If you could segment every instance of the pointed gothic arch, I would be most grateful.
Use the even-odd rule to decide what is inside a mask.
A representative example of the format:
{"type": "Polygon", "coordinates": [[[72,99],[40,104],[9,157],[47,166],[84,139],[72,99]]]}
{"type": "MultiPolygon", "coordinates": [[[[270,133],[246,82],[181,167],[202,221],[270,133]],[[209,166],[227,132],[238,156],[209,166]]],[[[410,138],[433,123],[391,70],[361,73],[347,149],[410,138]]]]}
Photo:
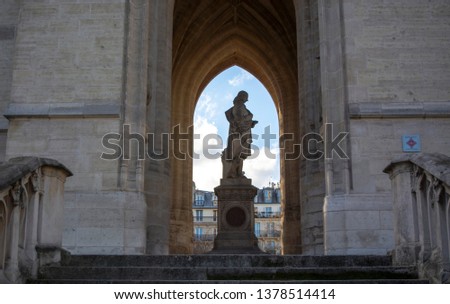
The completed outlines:
{"type": "MultiPolygon", "coordinates": [[[[202,1],[179,1],[175,2],[173,22],[172,94],[171,115],[172,125],[180,125],[182,131],[186,131],[193,123],[193,114],[197,100],[206,85],[218,74],[233,65],[237,65],[247,70],[260,80],[267,89],[275,102],[280,123],[280,133],[292,133],[297,141],[300,133],[300,117],[296,27],[295,7],[292,1],[230,1],[226,0],[202,1]]],[[[192,195],[192,161],[171,160],[173,194],[170,220],[170,253],[186,253],[191,251],[192,225],[191,199],[192,195]]],[[[284,200],[283,232],[282,234],[284,253],[297,253],[301,251],[300,218],[300,194],[299,190],[300,164],[299,160],[285,160],[281,156],[281,184],[284,200]]],[[[293,142],[289,142],[285,149],[291,152],[293,142]]],[[[189,149],[188,144],[181,149],[189,149]]]]}

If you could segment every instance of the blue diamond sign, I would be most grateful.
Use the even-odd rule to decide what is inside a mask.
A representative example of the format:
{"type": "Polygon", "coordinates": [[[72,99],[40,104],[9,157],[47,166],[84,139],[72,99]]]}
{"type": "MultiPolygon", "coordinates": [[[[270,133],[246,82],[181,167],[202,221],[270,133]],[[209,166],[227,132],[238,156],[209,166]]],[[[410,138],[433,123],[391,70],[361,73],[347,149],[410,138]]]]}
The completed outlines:
{"type": "Polygon", "coordinates": [[[402,146],[403,152],[420,152],[421,150],[421,145],[420,136],[418,135],[403,135],[402,138],[402,146]]]}

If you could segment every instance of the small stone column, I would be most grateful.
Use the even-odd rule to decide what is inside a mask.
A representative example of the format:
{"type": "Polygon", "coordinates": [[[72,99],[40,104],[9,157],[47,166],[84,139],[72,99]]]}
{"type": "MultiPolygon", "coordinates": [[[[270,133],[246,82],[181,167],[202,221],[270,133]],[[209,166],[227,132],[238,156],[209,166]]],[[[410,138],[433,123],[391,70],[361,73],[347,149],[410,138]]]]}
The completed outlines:
{"type": "Polygon", "coordinates": [[[264,253],[258,248],[258,241],[254,233],[254,211],[253,200],[257,193],[257,188],[251,185],[251,179],[243,178],[236,178],[232,179],[221,179],[221,185],[215,188],[215,193],[218,198],[218,233],[214,241],[214,249],[209,253],[216,254],[228,253],[237,254],[244,254],[248,253],[255,254],[260,254],[264,253]]]}
{"type": "Polygon", "coordinates": [[[394,265],[403,265],[401,266],[415,265],[417,260],[417,255],[420,248],[417,237],[415,234],[414,213],[412,192],[411,174],[413,170],[413,166],[411,162],[404,161],[402,162],[393,163],[386,168],[384,172],[389,174],[392,183],[393,199],[394,230],[395,248],[393,254],[393,261],[394,265]]]}
{"type": "Polygon", "coordinates": [[[44,165],[41,169],[43,177],[42,192],[43,190],[43,203],[41,207],[41,211],[40,226],[37,237],[38,241],[36,248],[38,254],[40,266],[59,262],[61,258],[62,242],[62,237],[64,226],[64,186],[66,177],[71,176],[71,173],[64,169],[54,166],[44,165]]]}
{"type": "Polygon", "coordinates": [[[19,257],[20,221],[20,212],[21,204],[23,204],[22,197],[22,193],[23,189],[19,182],[15,182],[17,183],[12,187],[11,191],[13,200],[12,209],[10,219],[11,222],[10,227],[12,227],[10,242],[9,247],[9,260],[5,264],[5,275],[9,282],[15,283],[19,283],[20,274],[19,263],[19,257]]]}

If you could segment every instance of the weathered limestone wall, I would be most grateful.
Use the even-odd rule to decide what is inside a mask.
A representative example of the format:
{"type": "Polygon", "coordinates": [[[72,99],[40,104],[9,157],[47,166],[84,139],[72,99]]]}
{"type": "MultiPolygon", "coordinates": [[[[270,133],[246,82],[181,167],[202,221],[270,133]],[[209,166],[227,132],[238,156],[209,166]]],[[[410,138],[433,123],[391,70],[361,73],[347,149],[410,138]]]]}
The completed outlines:
{"type": "MultiPolygon", "coordinates": [[[[0,16],[0,94],[0,113],[3,113],[7,106],[10,100],[11,90],[12,74],[15,38],[19,12],[19,1],[11,0],[4,0],[1,5],[0,16]]],[[[8,123],[7,119],[0,115],[0,161],[4,161],[5,159],[6,142],[8,123]]]]}
{"type": "Polygon", "coordinates": [[[403,153],[402,149],[401,136],[407,134],[417,134],[421,135],[421,140],[422,152],[431,153],[435,152],[448,154],[450,150],[450,119],[446,118],[436,118],[432,119],[356,119],[352,121],[350,132],[352,145],[352,158],[354,181],[353,179],[354,193],[370,193],[391,192],[391,181],[383,174],[383,170],[388,162],[403,153]]]}
{"type": "Polygon", "coordinates": [[[402,149],[401,136],[407,134],[419,134],[421,138],[422,152],[430,152],[448,153],[450,149],[450,140],[449,136],[450,122],[449,118],[417,119],[395,118],[391,119],[352,119],[350,127],[353,182],[353,188],[351,194],[341,197],[342,202],[325,203],[325,216],[327,220],[326,233],[329,240],[327,244],[328,252],[335,254],[384,254],[393,249],[394,242],[391,185],[390,180],[383,174],[383,170],[390,161],[403,153],[402,149]]]}
{"type": "Polygon", "coordinates": [[[422,152],[439,152],[448,154],[450,150],[450,106],[450,88],[448,84],[450,80],[450,4],[446,1],[354,1],[342,1],[342,26],[344,33],[344,57],[346,93],[351,149],[351,187],[350,192],[334,202],[326,201],[325,209],[326,232],[328,236],[327,253],[335,254],[348,253],[376,253],[383,254],[393,248],[392,198],[390,180],[381,172],[393,158],[403,153],[401,135],[421,135],[422,152]]]}
{"type": "Polygon", "coordinates": [[[119,121],[112,119],[88,118],[83,119],[69,118],[13,118],[10,123],[7,146],[7,157],[9,158],[20,155],[30,154],[43,157],[51,155],[55,159],[68,166],[74,173],[74,178],[67,182],[65,191],[81,191],[92,192],[115,189],[117,184],[117,170],[115,161],[105,161],[100,159],[102,149],[101,138],[107,131],[119,129],[119,121]]]}
{"type": "MultiPolygon", "coordinates": [[[[9,101],[10,95],[12,76],[12,61],[14,49],[14,42],[19,11],[18,1],[12,0],[2,1],[2,8],[0,11],[0,50],[1,48],[0,57],[0,111],[3,112],[9,101]]],[[[3,123],[7,120],[2,116],[0,121],[3,123]]]]}
{"type": "MultiPolygon", "coordinates": [[[[320,69],[320,54],[318,8],[318,0],[301,0],[296,2],[297,33],[298,47],[299,92],[300,98],[299,106],[301,130],[302,135],[312,132],[319,134],[322,127],[321,94],[320,69]]],[[[302,158],[300,167],[301,219],[301,253],[310,255],[323,254],[323,201],[325,193],[324,174],[324,163],[323,159],[313,161],[302,158]]]]}
{"type": "MultiPolygon", "coordinates": [[[[173,9],[175,0],[155,0],[149,1],[141,0],[142,3],[148,3],[150,20],[148,26],[149,30],[148,51],[148,75],[146,96],[147,100],[147,109],[145,119],[146,131],[155,135],[155,153],[159,154],[166,148],[161,140],[161,135],[173,131],[171,122],[172,116],[171,108],[172,80],[172,43],[173,9]]],[[[172,221],[175,217],[172,213],[174,202],[173,197],[175,192],[186,189],[177,184],[173,184],[171,173],[173,163],[168,159],[163,160],[147,160],[145,164],[145,178],[144,189],[147,203],[146,254],[191,253],[193,243],[189,242],[181,251],[171,249],[175,242],[171,242],[170,232],[172,221]]],[[[192,234],[192,222],[188,222],[180,234],[180,239],[174,239],[181,243],[186,240],[190,241],[192,234]]],[[[192,174],[184,181],[191,183],[192,174]]],[[[186,201],[190,206],[192,201],[186,201]]]]}
{"type": "Polygon", "coordinates": [[[31,119],[18,118],[12,120],[10,124],[7,158],[20,155],[51,156],[71,168],[74,173],[74,179],[70,179],[66,182],[65,195],[65,202],[63,246],[70,251],[83,254],[96,253],[112,254],[135,253],[143,253],[145,249],[145,205],[142,194],[117,190],[117,162],[101,160],[100,155],[103,150],[101,144],[101,137],[111,130],[118,130],[120,123],[119,119],[99,118],[71,119],[57,118],[45,119],[35,118],[31,119]]]}
{"type": "Polygon", "coordinates": [[[446,0],[427,1],[415,0],[391,0],[387,1],[353,0],[345,0],[343,7],[345,33],[348,94],[349,103],[379,102],[448,101],[450,96],[450,50],[450,3],[446,0]]]}
{"type": "MultiPolygon", "coordinates": [[[[98,182],[94,182],[94,175],[101,176],[95,167],[89,168],[98,160],[101,149],[101,137],[108,132],[118,132],[119,128],[118,120],[123,91],[123,51],[125,19],[125,0],[111,1],[107,3],[78,3],[74,0],[65,2],[43,1],[23,1],[17,33],[15,48],[11,102],[4,113],[11,118],[11,135],[8,140],[8,156],[29,153],[55,155],[64,163],[72,166],[75,173],[90,172],[90,177],[79,173],[71,182],[73,189],[98,190],[98,182]],[[86,170],[80,170],[84,165],[86,170]]],[[[109,169],[111,173],[117,171],[115,162],[96,162],[109,169]]]]}
{"type": "Polygon", "coordinates": [[[118,161],[101,161],[100,156],[103,151],[101,139],[108,132],[121,132],[121,110],[124,93],[124,71],[127,0],[99,1],[21,1],[20,16],[16,34],[10,103],[4,113],[10,119],[6,152],[6,158],[23,155],[45,156],[56,159],[72,170],[74,176],[66,185],[65,225],[63,246],[76,253],[143,253],[145,249],[145,216],[146,208],[142,193],[120,192],[118,188],[119,172],[118,161]]]}
{"type": "Polygon", "coordinates": [[[70,102],[98,104],[102,102],[120,104],[122,92],[122,75],[125,16],[125,0],[99,1],[31,1],[27,0],[22,2],[20,21],[17,31],[12,91],[11,98],[13,103],[65,103],[70,102]]]}

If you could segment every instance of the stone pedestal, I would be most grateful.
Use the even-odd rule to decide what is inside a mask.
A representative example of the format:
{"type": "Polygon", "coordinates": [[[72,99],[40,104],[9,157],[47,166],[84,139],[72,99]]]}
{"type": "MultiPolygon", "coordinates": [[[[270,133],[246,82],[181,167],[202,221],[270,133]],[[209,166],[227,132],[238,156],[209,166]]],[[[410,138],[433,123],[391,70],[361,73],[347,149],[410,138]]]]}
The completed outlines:
{"type": "Polygon", "coordinates": [[[218,198],[218,233],[214,241],[214,248],[210,253],[214,254],[233,253],[246,254],[244,253],[259,254],[263,253],[258,246],[258,241],[254,233],[254,211],[253,200],[257,193],[257,188],[251,185],[251,179],[242,178],[236,179],[222,179],[220,186],[215,188],[215,193],[218,198]]]}

